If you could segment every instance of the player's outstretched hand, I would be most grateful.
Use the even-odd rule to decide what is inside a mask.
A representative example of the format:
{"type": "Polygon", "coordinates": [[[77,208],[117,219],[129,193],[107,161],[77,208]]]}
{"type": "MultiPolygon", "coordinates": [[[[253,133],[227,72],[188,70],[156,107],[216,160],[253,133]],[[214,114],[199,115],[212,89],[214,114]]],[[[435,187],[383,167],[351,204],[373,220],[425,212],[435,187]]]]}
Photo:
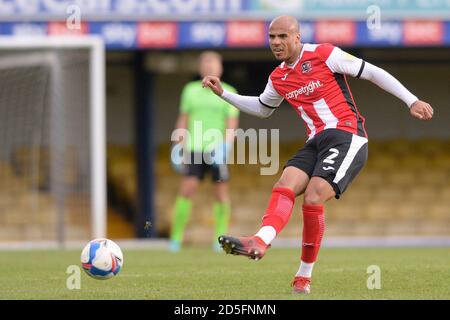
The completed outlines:
{"type": "Polygon", "coordinates": [[[418,100],[412,104],[410,110],[411,115],[421,120],[430,120],[433,116],[433,109],[430,104],[420,100],[418,100]]]}
{"type": "Polygon", "coordinates": [[[209,87],[216,95],[221,96],[224,90],[223,90],[220,79],[218,77],[212,76],[207,76],[203,78],[202,84],[203,88],[209,87]]]}

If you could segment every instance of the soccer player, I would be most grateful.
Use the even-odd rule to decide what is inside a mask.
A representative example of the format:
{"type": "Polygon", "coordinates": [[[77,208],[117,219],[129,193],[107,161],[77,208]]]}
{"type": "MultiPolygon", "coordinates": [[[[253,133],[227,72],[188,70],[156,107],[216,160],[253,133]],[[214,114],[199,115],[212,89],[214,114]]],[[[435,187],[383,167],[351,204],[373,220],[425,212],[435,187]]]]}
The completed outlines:
{"type": "Polygon", "coordinates": [[[269,117],[285,98],[305,123],[308,137],[305,146],[287,162],[280,178],[275,184],[260,230],[252,237],[242,237],[220,236],[218,240],[227,253],[246,256],[256,260],[262,258],[270,244],[288,222],[297,196],[304,194],[302,207],[303,217],[302,249],[299,269],[292,282],[293,291],[299,293],[309,293],[313,267],[317,258],[325,228],[324,215],[324,203],[333,197],[339,198],[367,161],[367,136],[364,126],[364,120],[357,108],[346,80],[346,75],[368,80],[402,100],[409,109],[410,115],[421,120],[430,120],[433,115],[433,109],[429,104],[420,100],[406,89],[400,82],[384,70],[353,56],[330,44],[312,44],[302,43],[297,19],[289,16],[279,16],[272,21],[269,28],[269,44],[274,57],[282,63],[271,73],[264,91],[259,97],[243,96],[230,92],[222,87],[218,76],[208,76],[203,79],[203,85],[244,112],[263,118],[269,117]]]}
{"type": "MultiPolygon", "coordinates": [[[[200,80],[187,83],[182,91],[180,113],[176,125],[176,129],[186,129],[188,134],[176,144],[185,149],[188,159],[173,159],[182,156],[180,152],[172,152],[171,160],[175,167],[178,167],[183,175],[178,195],[176,199],[170,237],[170,251],[180,251],[185,227],[190,216],[192,205],[192,199],[198,187],[200,181],[204,179],[205,173],[210,172],[215,185],[214,190],[216,201],[213,206],[215,225],[215,239],[220,235],[227,232],[230,216],[230,203],[228,187],[229,172],[226,163],[226,156],[233,144],[234,132],[238,125],[239,110],[219,98],[210,91],[202,89],[200,80]],[[207,136],[208,132],[225,138],[220,141],[211,142],[207,136]]],[[[223,70],[221,57],[217,52],[207,51],[201,54],[199,58],[199,72],[202,78],[208,75],[220,77],[223,70]]],[[[234,88],[224,83],[227,92],[237,92],[234,88]]],[[[217,252],[220,248],[215,240],[214,248],[217,252]]]]}

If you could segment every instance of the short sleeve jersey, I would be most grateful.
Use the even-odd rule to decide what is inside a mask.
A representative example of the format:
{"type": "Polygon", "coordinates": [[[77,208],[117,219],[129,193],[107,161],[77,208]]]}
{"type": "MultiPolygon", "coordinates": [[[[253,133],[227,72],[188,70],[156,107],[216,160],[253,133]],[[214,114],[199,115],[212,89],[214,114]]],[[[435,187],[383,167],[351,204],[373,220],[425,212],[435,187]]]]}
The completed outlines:
{"type": "Polygon", "coordinates": [[[360,136],[367,137],[364,127],[364,119],[358,111],[346,79],[345,75],[356,77],[360,76],[364,67],[364,61],[353,56],[330,44],[304,44],[299,58],[294,64],[290,66],[283,62],[271,73],[264,92],[260,96],[260,102],[269,107],[278,107],[284,98],[292,106],[303,120],[307,129],[308,140],[323,130],[330,128],[337,128],[360,136]]]}
{"type": "MultiPolygon", "coordinates": [[[[180,111],[188,115],[188,126],[189,136],[186,142],[187,150],[193,152],[200,152],[207,151],[219,142],[218,136],[225,137],[225,131],[228,118],[235,118],[239,116],[239,110],[217,96],[210,90],[203,88],[201,81],[192,81],[183,88],[181,96],[180,111]]],[[[236,89],[226,83],[222,83],[224,89],[231,92],[236,92],[236,89]]]]}

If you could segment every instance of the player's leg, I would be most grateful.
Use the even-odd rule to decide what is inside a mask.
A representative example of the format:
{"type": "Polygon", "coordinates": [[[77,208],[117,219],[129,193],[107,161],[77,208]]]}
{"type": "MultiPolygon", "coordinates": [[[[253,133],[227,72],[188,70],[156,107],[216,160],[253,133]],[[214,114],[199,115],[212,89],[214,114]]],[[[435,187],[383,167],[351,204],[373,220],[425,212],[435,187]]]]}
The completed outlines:
{"type": "MultiPolygon", "coordinates": [[[[229,186],[228,182],[222,181],[224,182],[216,182],[214,185],[214,189],[216,201],[215,201],[213,209],[214,213],[214,221],[215,225],[214,234],[214,239],[216,239],[221,235],[226,234],[228,230],[231,213],[231,209],[229,193],[229,186]]],[[[216,240],[213,243],[213,249],[219,252],[220,248],[216,240]]]]}
{"type": "Polygon", "coordinates": [[[180,250],[184,235],[184,231],[190,215],[192,207],[192,198],[198,188],[199,182],[203,179],[205,170],[203,164],[187,164],[185,174],[181,180],[179,192],[175,202],[174,210],[171,228],[170,243],[170,250],[175,252],[180,250]]]}
{"type": "Polygon", "coordinates": [[[300,293],[310,293],[310,284],[313,267],[317,259],[318,252],[319,252],[325,228],[324,211],[324,206],[325,202],[334,197],[336,193],[330,183],[321,177],[313,176],[308,185],[304,194],[304,201],[302,206],[303,220],[302,245],[301,261],[299,269],[294,279],[293,283],[294,291],[300,293]]]}
{"type": "Polygon", "coordinates": [[[291,215],[295,200],[295,197],[303,193],[309,181],[309,177],[313,170],[316,159],[316,153],[314,149],[314,142],[310,142],[295,155],[287,164],[283,172],[281,177],[274,186],[269,202],[268,206],[262,220],[262,225],[259,231],[252,237],[237,237],[223,236],[219,237],[219,241],[227,253],[247,256],[256,260],[262,258],[273,240],[281,231],[287,223],[291,215]]]}
{"type": "Polygon", "coordinates": [[[220,247],[216,240],[219,236],[226,233],[228,229],[231,214],[231,210],[229,192],[229,186],[228,182],[230,177],[229,172],[228,166],[225,164],[218,165],[213,165],[209,166],[214,184],[214,191],[216,200],[213,208],[215,227],[214,234],[213,249],[216,251],[220,251],[220,247]]]}
{"type": "Polygon", "coordinates": [[[302,249],[302,261],[308,263],[314,263],[316,260],[325,228],[324,213],[324,206],[325,202],[333,198],[336,194],[332,186],[325,179],[315,176],[311,178],[304,195],[304,201],[302,206],[303,220],[302,249]]]}
{"type": "Polygon", "coordinates": [[[183,240],[184,231],[190,215],[192,206],[192,198],[196,191],[198,187],[199,181],[197,177],[190,176],[186,176],[182,178],[180,186],[180,191],[176,199],[175,204],[173,217],[171,229],[170,243],[170,247],[171,251],[179,251],[183,240]]]}
{"type": "Polygon", "coordinates": [[[281,231],[288,222],[290,218],[295,201],[295,197],[304,191],[309,180],[309,176],[299,168],[292,167],[285,168],[281,177],[275,184],[264,216],[263,216],[261,228],[254,236],[248,237],[241,237],[219,236],[219,242],[227,253],[247,256],[253,259],[258,260],[264,256],[266,250],[270,244],[281,231]]]}
{"type": "Polygon", "coordinates": [[[360,171],[364,165],[367,159],[367,139],[350,133],[338,130],[331,129],[326,131],[318,137],[318,147],[319,151],[318,160],[311,178],[304,195],[304,200],[302,208],[303,218],[302,251],[300,267],[294,280],[294,290],[297,292],[309,292],[309,284],[311,277],[314,264],[317,260],[325,228],[324,209],[324,203],[333,197],[339,198],[350,183],[360,171]]]}
{"type": "Polygon", "coordinates": [[[293,208],[296,197],[304,192],[309,181],[309,175],[302,170],[292,166],[290,166],[285,168],[280,179],[275,183],[269,203],[264,216],[263,216],[261,229],[255,234],[263,240],[266,245],[269,245],[289,221],[293,208]]]}

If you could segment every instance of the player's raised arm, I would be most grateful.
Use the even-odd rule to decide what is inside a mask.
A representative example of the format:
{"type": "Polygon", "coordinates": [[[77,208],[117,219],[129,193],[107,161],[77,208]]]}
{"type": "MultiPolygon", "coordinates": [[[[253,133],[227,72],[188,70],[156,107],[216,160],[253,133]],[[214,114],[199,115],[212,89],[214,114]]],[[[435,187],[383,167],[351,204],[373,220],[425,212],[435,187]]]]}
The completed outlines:
{"type": "Polygon", "coordinates": [[[260,97],[254,96],[244,96],[234,93],[227,91],[223,89],[219,78],[214,76],[205,76],[202,82],[203,87],[207,87],[211,89],[214,93],[240,110],[248,114],[256,116],[262,118],[267,118],[270,116],[283,100],[282,97],[278,97],[278,100],[272,105],[267,104],[260,100],[263,95],[270,96],[270,93],[267,93],[267,85],[265,91],[260,97]]]}
{"type": "Polygon", "coordinates": [[[395,78],[385,70],[363,60],[355,57],[343,51],[339,47],[334,47],[329,55],[326,59],[326,63],[330,69],[334,72],[340,73],[363,79],[368,80],[400,99],[410,108],[411,115],[422,120],[430,120],[433,115],[433,108],[427,103],[420,100],[414,95],[395,78]]]}

